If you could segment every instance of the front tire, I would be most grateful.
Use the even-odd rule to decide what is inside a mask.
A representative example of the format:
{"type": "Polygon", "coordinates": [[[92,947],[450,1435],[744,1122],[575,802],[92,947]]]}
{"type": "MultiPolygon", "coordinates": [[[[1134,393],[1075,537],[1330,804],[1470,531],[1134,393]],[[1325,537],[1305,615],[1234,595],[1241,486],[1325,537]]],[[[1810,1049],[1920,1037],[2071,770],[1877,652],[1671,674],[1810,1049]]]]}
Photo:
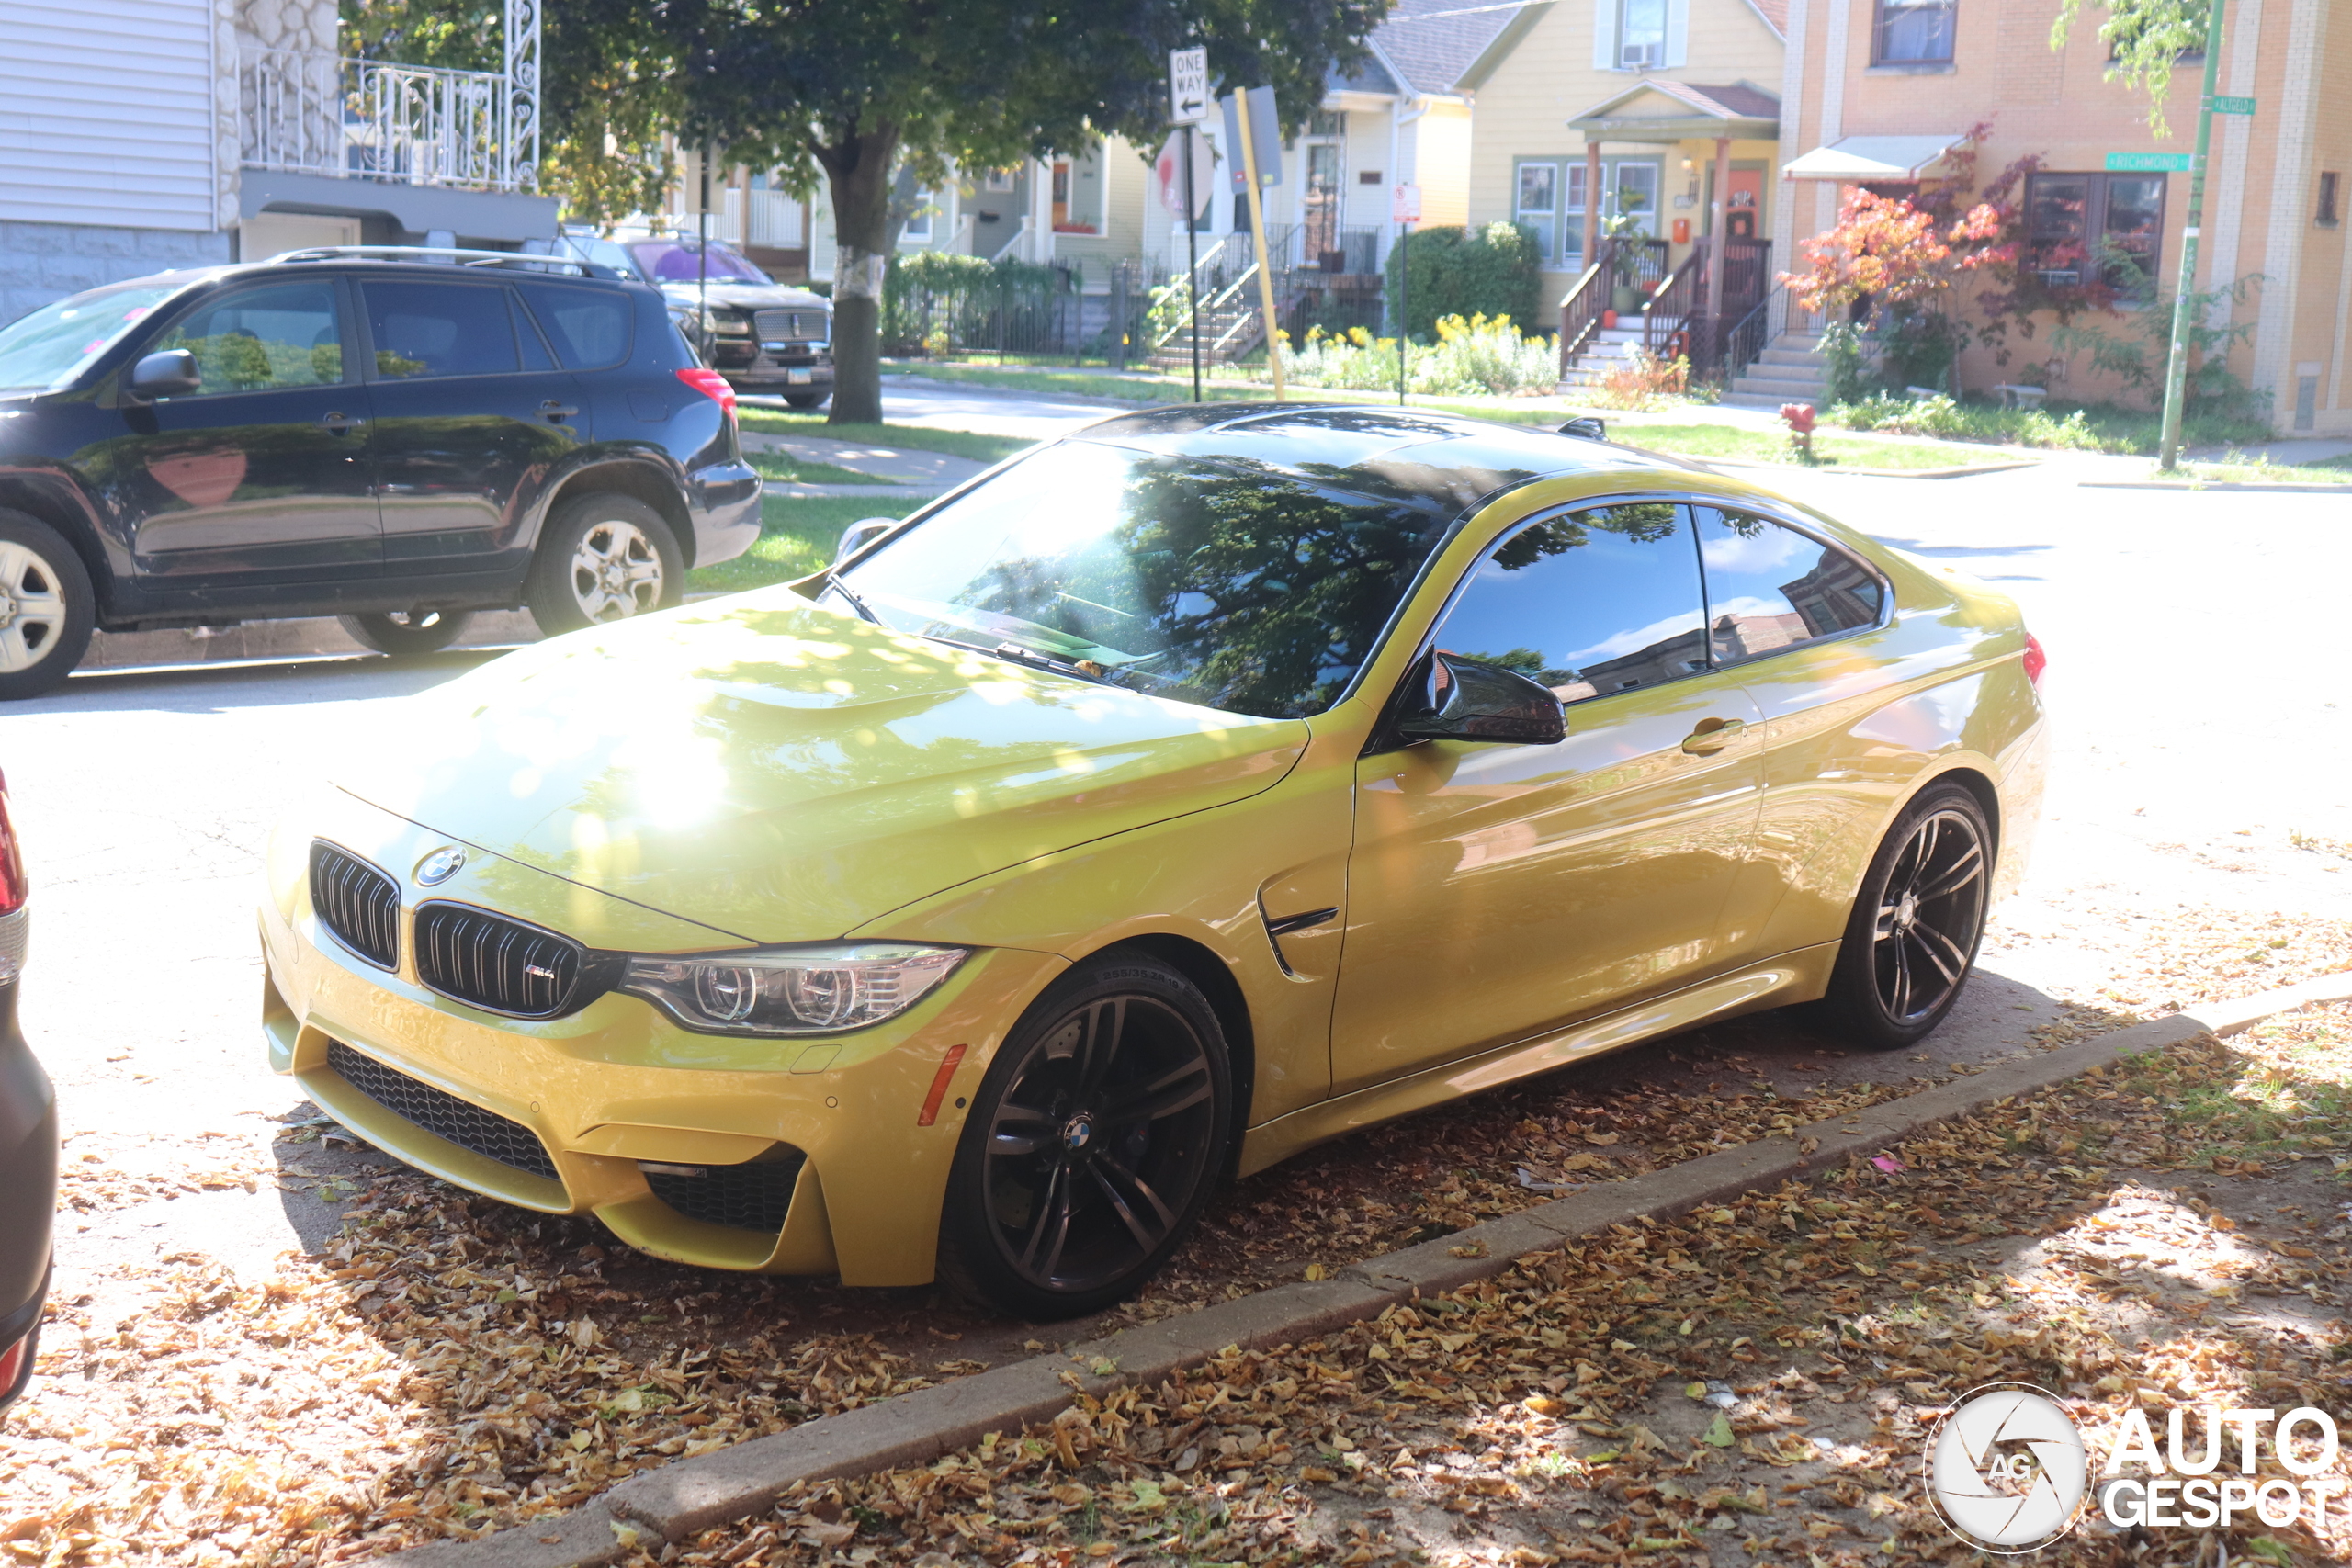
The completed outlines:
{"type": "Polygon", "coordinates": [[[666,608],[684,602],[684,559],[670,526],[651,506],[626,495],[600,491],[573,500],[560,508],[544,531],[525,585],[525,602],[542,634],[551,637],[666,608]]]}
{"type": "Polygon", "coordinates": [[[1184,976],[1148,957],[1111,954],[1080,966],[1034,1004],[993,1059],[965,1123],[942,1216],[940,1274],[951,1290],[1019,1319],[1055,1320],[1100,1311],[1138,1290],[1186,1240],[1223,1170],[1233,1102],[1228,1050],[1213,1008],[1184,976]]]}
{"type": "Polygon", "coordinates": [[[1862,882],[1818,1016],[1832,1031],[1869,1049],[1892,1050],[1914,1044],[1936,1029],[1953,1008],[1973,967],[1987,913],[1994,837],[1983,807],[1972,792],[1955,782],[1930,785],[1906,807],[1886,837],[1862,882]]]}
{"type": "Polygon", "coordinates": [[[831,398],[830,392],[812,394],[786,394],[785,400],[787,405],[796,410],[815,410],[824,407],[831,398]]]}
{"type": "Polygon", "coordinates": [[[390,656],[422,655],[445,649],[462,636],[473,615],[471,611],[421,611],[367,613],[339,615],[337,619],[348,636],[372,650],[390,656]]]}
{"type": "Polygon", "coordinates": [[[95,626],[95,593],[86,568],[69,542],[54,528],[30,514],[0,507],[0,701],[22,700],[44,694],[62,683],[84,656],[95,626]]]}

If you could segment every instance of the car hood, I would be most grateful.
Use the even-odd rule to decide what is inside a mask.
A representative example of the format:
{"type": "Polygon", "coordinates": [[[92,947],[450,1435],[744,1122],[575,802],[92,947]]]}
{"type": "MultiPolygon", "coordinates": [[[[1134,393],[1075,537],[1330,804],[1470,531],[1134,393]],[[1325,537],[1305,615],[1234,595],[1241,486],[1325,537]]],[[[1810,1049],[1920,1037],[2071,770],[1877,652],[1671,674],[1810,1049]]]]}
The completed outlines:
{"type": "MultiPolygon", "coordinates": [[[[707,299],[715,306],[752,309],[781,308],[831,311],[831,300],[806,290],[786,286],[714,282],[708,285],[707,299]]],[[[671,280],[659,285],[667,298],[692,307],[703,298],[703,288],[692,280],[671,280]]]]}
{"type": "Polygon", "coordinates": [[[884,630],[777,587],[557,639],[504,658],[417,700],[334,780],[350,794],[460,841],[650,908],[766,943],[833,938],[926,895],[1057,850],[1249,796],[1272,785],[1292,767],[1309,738],[1305,723],[1236,716],[1062,676],[884,630]]]}

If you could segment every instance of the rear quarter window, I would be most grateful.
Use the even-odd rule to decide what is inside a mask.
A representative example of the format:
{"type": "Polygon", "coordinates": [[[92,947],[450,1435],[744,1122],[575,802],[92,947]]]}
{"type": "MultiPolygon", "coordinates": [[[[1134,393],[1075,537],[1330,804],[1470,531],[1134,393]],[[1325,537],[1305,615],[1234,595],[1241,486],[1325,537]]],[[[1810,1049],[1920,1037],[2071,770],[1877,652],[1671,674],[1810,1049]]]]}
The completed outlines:
{"type": "Polygon", "coordinates": [[[633,337],[634,299],[619,289],[593,288],[550,283],[525,282],[518,286],[530,310],[546,333],[564,367],[572,370],[607,368],[628,359],[633,337]]]}

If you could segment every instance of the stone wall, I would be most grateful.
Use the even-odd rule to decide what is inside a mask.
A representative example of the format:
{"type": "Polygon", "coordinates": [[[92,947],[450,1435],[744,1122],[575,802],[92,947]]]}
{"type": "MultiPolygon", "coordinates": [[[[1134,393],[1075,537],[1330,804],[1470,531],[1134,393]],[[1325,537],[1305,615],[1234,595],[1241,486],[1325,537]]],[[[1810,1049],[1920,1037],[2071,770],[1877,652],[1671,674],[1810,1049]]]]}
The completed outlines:
{"type": "Polygon", "coordinates": [[[0,324],[43,305],[84,289],[178,267],[219,265],[231,260],[231,237],[229,233],[9,221],[0,223],[0,324]]]}

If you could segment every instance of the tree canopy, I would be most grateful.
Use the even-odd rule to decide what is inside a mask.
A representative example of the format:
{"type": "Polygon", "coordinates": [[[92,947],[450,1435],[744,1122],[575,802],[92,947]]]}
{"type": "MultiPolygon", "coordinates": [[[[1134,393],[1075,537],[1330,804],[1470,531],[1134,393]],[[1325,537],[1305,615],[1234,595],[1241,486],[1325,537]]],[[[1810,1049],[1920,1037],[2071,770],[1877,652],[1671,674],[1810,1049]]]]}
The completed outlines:
{"type": "MultiPolygon", "coordinates": [[[[2210,7],[2203,0],[2112,0],[2097,37],[2109,47],[2109,79],[2148,93],[2150,100],[2149,124],[2159,137],[2170,134],[2165,113],[2176,64],[2186,55],[2200,55],[2206,44],[2210,7]]],[[[2050,39],[2052,50],[2063,49],[2079,17],[2085,0],[2062,0],[2050,39]]]]}

